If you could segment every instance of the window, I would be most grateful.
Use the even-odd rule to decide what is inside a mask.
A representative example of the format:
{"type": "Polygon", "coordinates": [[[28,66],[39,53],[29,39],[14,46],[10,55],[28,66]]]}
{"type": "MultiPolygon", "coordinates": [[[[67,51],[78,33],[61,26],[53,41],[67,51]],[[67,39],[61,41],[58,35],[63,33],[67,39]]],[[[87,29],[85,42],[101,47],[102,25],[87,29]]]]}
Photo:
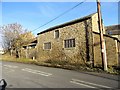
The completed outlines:
{"type": "Polygon", "coordinates": [[[66,48],[75,47],[75,39],[68,39],[64,41],[64,47],[66,48]]]}
{"type": "Polygon", "coordinates": [[[54,33],[55,37],[54,35],[55,38],[59,38],[59,30],[55,30],[55,35],[54,33]]]}
{"type": "Polygon", "coordinates": [[[108,31],[108,34],[111,35],[112,35],[112,31],[108,31]]]}
{"type": "Polygon", "coordinates": [[[35,48],[36,46],[37,45],[32,45],[31,48],[35,48]]]}
{"type": "Polygon", "coordinates": [[[51,42],[47,42],[49,43],[44,43],[44,49],[51,49],[51,42]]]}

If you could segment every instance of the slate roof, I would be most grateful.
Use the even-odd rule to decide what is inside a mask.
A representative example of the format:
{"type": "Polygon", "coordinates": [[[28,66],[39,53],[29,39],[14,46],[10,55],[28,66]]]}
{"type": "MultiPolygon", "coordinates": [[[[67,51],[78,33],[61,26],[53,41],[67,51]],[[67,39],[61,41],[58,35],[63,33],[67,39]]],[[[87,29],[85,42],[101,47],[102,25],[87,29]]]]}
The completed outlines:
{"type": "Polygon", "coordinates": [[[112,25],[108,26],[105,27],[106,33],[106,34],[113,35],[120,35],[120,24],[116,25],[112,25]]]}
{"type": "Polygon", "coordinates": [[[37,37],[34,38],[30,40],[32,41],[27,44],[22,46],[24,47],[29,46],[33,46],[37,44],[37,37]]]}
{"type": "Polygon", "coordinates": [[[69,22],[67,22],[63,24],[52,27],[45,30],[37,34],[37,35],[42,34],[46,32],[52,31],[52,30],[63,27],[69,25],[79,22],[86,20],[90,18],[95,14],[97,13],[92,13],[94,14],[91,14],[87,16],[73,20],[69,22]]]}

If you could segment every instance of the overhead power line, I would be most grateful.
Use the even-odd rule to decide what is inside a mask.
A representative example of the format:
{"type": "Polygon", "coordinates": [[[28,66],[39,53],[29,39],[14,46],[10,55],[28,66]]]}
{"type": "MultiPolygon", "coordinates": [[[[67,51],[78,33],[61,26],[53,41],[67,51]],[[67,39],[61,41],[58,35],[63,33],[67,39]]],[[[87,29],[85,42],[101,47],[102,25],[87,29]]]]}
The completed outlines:
{"type": "Polygon", "coordinates": [[[67,13],[80,5],[86,1],[87,0],[85,0],[79,3],[73,7],[64,12],[51,20],[44,24],[33,30],[30,32],[33,32],[46,25],[57,19],[67,13]]]}

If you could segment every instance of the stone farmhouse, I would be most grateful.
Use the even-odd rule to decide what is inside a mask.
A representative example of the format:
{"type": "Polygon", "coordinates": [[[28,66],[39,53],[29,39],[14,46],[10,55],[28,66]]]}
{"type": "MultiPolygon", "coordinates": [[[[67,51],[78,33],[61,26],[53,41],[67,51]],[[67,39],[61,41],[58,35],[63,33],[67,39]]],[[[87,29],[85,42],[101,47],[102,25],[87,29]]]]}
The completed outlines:
{"type": "MultiPolygon", "coordinates": [[[[93,67],[94,66],[101,66],[102,64],[101,52],[100,45],[100,36],[98,24],[98,14],[96,13],[94,13],[89,15],[72,21],[59,25],[49,28],[37,34],[38,35],[36,40],[35,40],[26,46],[28,47],[27,49],[25,45],[24,48],[25,49],[22,49],[24,57],[29,58],[33,58],[39,61],[42,61],[47,63],[51,63],[57,65],[74,65],[76,66],[85,65],[93,67]]],[[[107,61],[108,65],[111,66],[119,66],[120,56],[120,42],[118,39],[118,38],[105,34],[105,29],[103,30],[104,34],[104,37],[106,45],[107,61]]]]}
{"type": "Polygon", "coordinates": [[[92,64],[94,63],[94,59],[93,52],[94,54],[93,47],[93,38],[92,31],[97,32],[99,33],[98,24],[98,14],[96,13],[89,15],[85,17],[80,18],[66,23],[53,27],[50,28],[37,34],[38,36],[37,50],[39,54],[38,53],[39,59],[39,60],[48,61],[48,62],[52,60],[58,61],[62,61],[68,63],[73,63],[71,64],[78,63],[83,65],[89,63],[87,64],[92,64]]]}

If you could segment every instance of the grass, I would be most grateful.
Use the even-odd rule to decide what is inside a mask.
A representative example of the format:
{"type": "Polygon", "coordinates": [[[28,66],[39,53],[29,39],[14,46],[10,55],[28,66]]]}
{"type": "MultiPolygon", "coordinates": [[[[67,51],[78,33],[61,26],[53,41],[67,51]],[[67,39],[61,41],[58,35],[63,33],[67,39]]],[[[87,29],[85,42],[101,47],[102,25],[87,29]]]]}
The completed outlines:
{"type": "Polygon", "coordinates": [[[59,63],[57,64],[58,63],[47,62],[39,61],[30,59],[22,58],[18,58],[8,55],[10,54],[4,54],[6,55],[2,55],[2,61],[17,62],[19,63],[32,64],[36,65],[49,67],[60,68],[72,70],[83,71],[95,72],[104,73],[115,74],[116,75],[120,74],[120,68],[110,67],[108,67],[108,71],[106,72],[101,69],[102,68],[99,68],[95,67],[97,68],[92,68],[80,65],[69,65],[71,64],[60,65],[59,63]]]}
{"type": "Polygon", "coordinates": [[[8,55],[10,54],[4,54],[6,55],[2,55],[2,59],[0,60],[5,61],[14,62],[25,63],[29,63],[27,64],[31,63],[31,64],[35,62],[36,61],[34,61],[31,59],[21,58],[17,58],[13,56],[8,55]]]}

